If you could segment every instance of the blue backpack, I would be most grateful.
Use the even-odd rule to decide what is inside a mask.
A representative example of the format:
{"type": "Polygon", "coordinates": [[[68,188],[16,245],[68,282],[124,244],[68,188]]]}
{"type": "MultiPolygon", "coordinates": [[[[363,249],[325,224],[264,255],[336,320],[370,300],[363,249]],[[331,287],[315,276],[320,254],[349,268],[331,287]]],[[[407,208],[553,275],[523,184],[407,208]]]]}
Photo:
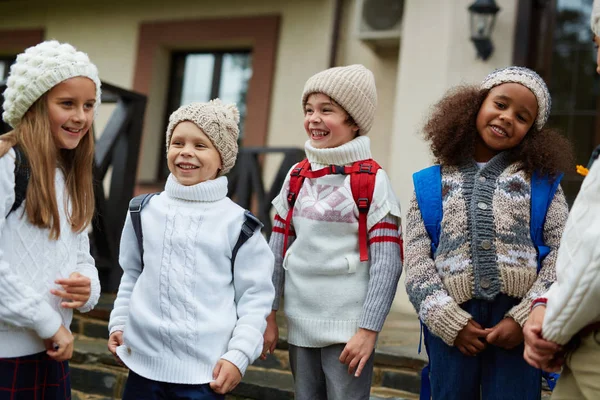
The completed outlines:
{"type": "MultiPolygon", "coordinates": [[[[413,181],[415,189],[416,197],[426,230],[431,240],[431,253],[433,258],[439,243],[443,213],[442,200],[441,165],[434,165],[413,174],[413,181]]],[[[531,238],[537,249],[538,257],[537,273],[541,268],[543,259],[550,252],[550,248],[543,243],[543,230],[547,212],[563,175],[561,173],[556,179],[534,173],[531,182],[531,207],[530,230],[531,238]]],[[[420,400],[431,399],[431,390],[429,378],[429,363],[423,369],[421,375],[421,385],[420,400]]],[[[555,387],[559,374],[542,372],[543,376],[551,390],[555,387]]],[[[421,338],[425,337],[425,346],[427,352],[427,341],[429,334],[427,327],[421,322],[421,338]]],[[[419,354],[421,351],[421,340],[419,346],[419,354]]]]}

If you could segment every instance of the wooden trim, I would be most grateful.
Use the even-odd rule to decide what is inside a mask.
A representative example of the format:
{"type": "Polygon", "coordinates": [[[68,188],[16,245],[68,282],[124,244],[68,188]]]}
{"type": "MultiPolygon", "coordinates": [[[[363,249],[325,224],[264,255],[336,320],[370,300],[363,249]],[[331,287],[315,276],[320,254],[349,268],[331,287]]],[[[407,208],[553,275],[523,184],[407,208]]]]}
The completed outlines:
{"type": "Polygon", "coordinates": [[[15,55],[23,52],[27,48],[36,45],[44,40],[44,29],[40,28],[41,29],[0,29],[0,53],[4,55],[15,55]]]}
{"type": "Polygon", "coordinates": [[[252,50],[252,76],[249,81],[247,99],[247,115],[245,120],[243,146],[262,146],[266,144],[271,95],[274,81],[275,62],[280,20],[280,16],[262,16],[256,17],[207,19],[152,22],[145,22],[140,25],[138,48],[133,88],[137,92],[149,95],[152,77],[155,72],[153,68],[154,57],[158,49],[199,50],[221,44],[221,48],[235,43],[238,49],[243,42],[252,50]]]}
{"type": "Polygon", "coordinates": [[[519,0],[517,11],[517,20],[515,29],[513,53],[513,65],[524,66],[528,66],[528,57],[531,46],[532,16],[533,0],[519,0]]]}

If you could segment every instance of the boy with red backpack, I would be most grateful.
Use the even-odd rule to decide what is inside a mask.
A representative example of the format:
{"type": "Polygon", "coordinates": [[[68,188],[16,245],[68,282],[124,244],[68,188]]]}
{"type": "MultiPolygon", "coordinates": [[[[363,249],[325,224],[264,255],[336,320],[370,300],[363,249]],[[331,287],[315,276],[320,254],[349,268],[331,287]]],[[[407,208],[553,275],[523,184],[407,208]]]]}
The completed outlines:
{"type": "Polygon", "coordinates": [[[391,306],[401,272],[401,253],[400,208],[387,175],[371,157],[368,133],[373,123],[377,98],[373,74],[361,64],[328,69],[313,76],[306,82],[302,97],[305,130],[308,136],[305,148],[307,159],[294,166],[284,183],[280,195],[272,202],[277,213],[269,245],[275,256],[274,282],[276,297],[267,324],[263,354],[274,351],[278,336],[275,314],[279,308],[281,295],[285,293],[285,313],[287,318],[290,364],[295,381],[296,400],[320,399],[339,400],[368,399],[372,375],[375,342],[391,306]]]}

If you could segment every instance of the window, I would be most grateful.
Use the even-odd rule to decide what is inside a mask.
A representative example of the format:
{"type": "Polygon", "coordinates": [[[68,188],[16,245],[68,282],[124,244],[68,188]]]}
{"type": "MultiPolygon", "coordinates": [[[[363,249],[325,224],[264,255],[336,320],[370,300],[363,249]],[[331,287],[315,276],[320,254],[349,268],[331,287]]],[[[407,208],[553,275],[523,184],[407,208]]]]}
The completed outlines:
{"type": "MultiPolygon", "coordinates": [[[[596,51],[592,42],[593,36],[589,24],[593,0],[553,0],[551,1],[533,1],[533,8],[531,26],[531,50],[526,64],[542,75],[548,84],[552,99],[552,108],[549,125],[559,129],[569,138],[574,147],[575,163],[586,164],[593,150],[600,142],[600,102],[598,101],[600,93],[600,79],[596,72],[596,51]]],[[[562,185],[571,205],[581,185],[582,177],[570,170],[565,176],[562,185]]]]}
{"type": "MultiPolygon", "coordinates": [[[[181,106],[193,102],[205,102],[218,97],[226,103],[236,103],[240,113],[240,140],[244,135],[244,125],[247,109],[246,97],[248,89],[248,83],[252,74],[251,63],[251,52],[244,50],[238,51],[179,53],[173,53],[171,63],[171,75],[165,122],[165,128],[168,123],[168,118],[171,113],[181,106]]],[[[165,155],[164,143],[160,154],[161,166],[158,179],[162,181],[169,175],[165,155]]]]}

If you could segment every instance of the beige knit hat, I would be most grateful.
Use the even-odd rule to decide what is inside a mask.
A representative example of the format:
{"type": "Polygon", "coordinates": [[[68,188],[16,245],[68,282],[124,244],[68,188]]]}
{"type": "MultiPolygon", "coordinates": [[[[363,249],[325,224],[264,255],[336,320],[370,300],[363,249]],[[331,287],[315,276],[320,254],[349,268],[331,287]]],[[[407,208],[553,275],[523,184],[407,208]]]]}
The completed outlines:
{"type": "Polygon", "coordinates": [[[320,72],[309,78],[304,87],[302,98],[302,106],[304,110],[309,95],[313,93],[322,93],[328,96],[341,106],[354,120],[359,128],[359,134],[366,135],[370,130],[374,121],[375,111],[377,104],[377,97],[375,81],[373,73],[362,65],[356,64],[348,66],[331,68],[320,72]]]}
{"type": "Polygon", "coordinates": [[[94,106],[95,110],[100,106],[101,94],[101,84],[96,66],[92,63],[86,54],[77,50],[69,44],[53,40],[43,42],[26,49],[24,53],[19,54],[10,69],[10,74],[6,83],[7,87],[4,93],[3,114],[2,119],[14,128],[21,120],[23,116],[38,98],[58,84],[68,79],[81,76],[89,78],[94,82],[96,89],[96,102],[94,106]]]}
{"type": "Polygon", "coordinates": [[[591,29],[596,36],[600,36],[600,0],[594,0],[592,9],[591,18],[591,29]]]}
{"type": "Polygon", "coordinates": [[[220,154],[223,168],[218,175],[223,175],[230,171],[235,164],[238,152],[238,146],[237,142],[239,134],[238,124],[240,120],[240,114],[235,104],[225,104],[218,98],[205,103],[192,103],[181,107],[171,114],[166,134],[166,148],[168,152],[172,133],[178,123],[185,121],[190,121],[199,127],[209,138],[217,150],[220,154]]]}

